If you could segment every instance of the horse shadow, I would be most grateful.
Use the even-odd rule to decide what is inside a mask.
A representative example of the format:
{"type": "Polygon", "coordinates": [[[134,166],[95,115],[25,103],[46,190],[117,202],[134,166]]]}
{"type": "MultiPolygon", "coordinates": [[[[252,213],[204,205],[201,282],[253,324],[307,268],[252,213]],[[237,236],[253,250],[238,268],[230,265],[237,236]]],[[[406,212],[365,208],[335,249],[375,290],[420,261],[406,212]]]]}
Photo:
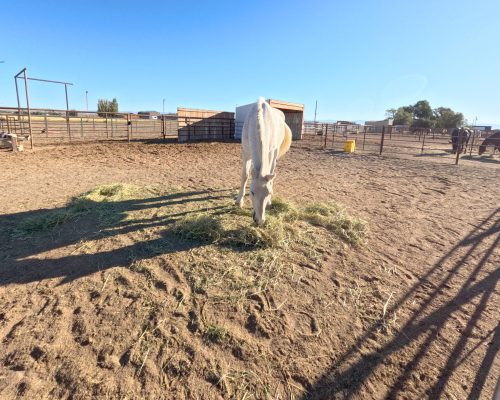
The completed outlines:
{"type": "Polygon", "coordinates": [[[129,266],[133,261],[151,258],[161,254],[175,253],[204,245],[204,242],[184,240],[173,232],[173,226],[178,219],[200,211],[199,205],[203,204],[202,211],[209,211],[212,215],[225,212],[228,208],[228,200],[232,198],[233,190],[203,190],[178,192],[149,198],[107,202],[83,201],[78,203],[76,213],[72,202],[68,206],[51,209],[43,209],[0,216],[0,287],[12,284],[22,284],[56,278],[62,278],[58,285],[64,284],[85,276],[117,266],[129,266]],[[154,238],[148,238],[147,233],[138,240],[134,239],[122,247],[99,248],[96,252],[80,252],[77,248],[79,244],[104,238],[111,238],[126,234],[138,235],[149,228],[155,230],[154,238]],[[33,226],[42,230],[27,233],[26,230],[33,226]],[[161,208],[167,211],[160,216],[156,210],[161,208]],[[61,223],[50,226],[54,220],[61,223]],[[130,215],[139,216],[131,220],[130,215]],[[187,207],[175,207],[182,205],[187,207]]]}

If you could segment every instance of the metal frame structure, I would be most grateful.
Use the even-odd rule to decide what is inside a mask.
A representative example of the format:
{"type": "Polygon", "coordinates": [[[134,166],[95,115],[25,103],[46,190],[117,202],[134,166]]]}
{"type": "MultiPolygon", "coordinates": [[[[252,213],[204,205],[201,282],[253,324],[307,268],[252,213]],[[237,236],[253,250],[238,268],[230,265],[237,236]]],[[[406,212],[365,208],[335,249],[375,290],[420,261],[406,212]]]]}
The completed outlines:
{"type": "MultiPolygon", "coordinates": [[[[18,109],[18,117],[21,122],[21,110],[18,85],[17,80],[24,79],[25,89],[26,103],[28,115],[28,123],[30,139],[31,148],[33,149],[33,139],[31,117],[31,111],[29,103],[29,99],[28,80],[50,83],[63,84],[65,88],[66,112],[66,119],[67,131],[70,139],[71,139],[71,135],[69,119],[69,110],[68,93],[67,86],[74,84],[69,82],[57,81],[37,78],[27,77],[27,68],[23,68],[21,71],[14,76],[18,109]]],[[[21,131],[23,134],[23,127],[21,123],[21,131]]]]}

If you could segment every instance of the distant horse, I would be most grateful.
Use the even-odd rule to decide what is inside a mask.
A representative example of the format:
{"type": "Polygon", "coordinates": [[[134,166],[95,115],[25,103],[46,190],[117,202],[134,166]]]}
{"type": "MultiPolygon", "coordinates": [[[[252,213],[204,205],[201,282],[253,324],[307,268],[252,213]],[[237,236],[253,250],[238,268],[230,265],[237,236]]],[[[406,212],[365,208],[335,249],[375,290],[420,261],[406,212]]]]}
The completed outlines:
{"type": "Polygon", "coordinates": [[[495,147],[493,149],[493,154],[498,149],[500,153],[500,131],[499,131],[495,133],[486,138],[483,142],[479,147],[479,155],[481,155],[486,151],[486,147],[490,145],[495,147]]]}
{"type": "Polygon", "coordinates": [[[451,134],[452,144],[452,153],[454,154],[459,153],[466,152],[467,145],[472,134],[472,130],[465,128],[454,128],[451,134]]]}

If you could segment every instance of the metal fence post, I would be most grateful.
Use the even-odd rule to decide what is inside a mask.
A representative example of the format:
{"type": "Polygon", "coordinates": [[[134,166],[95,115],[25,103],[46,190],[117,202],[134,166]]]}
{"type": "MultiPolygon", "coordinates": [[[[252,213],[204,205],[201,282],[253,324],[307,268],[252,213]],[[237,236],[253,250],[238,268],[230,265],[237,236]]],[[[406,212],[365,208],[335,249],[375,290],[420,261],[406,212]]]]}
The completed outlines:
{"type": "Polygon", "coordinates": [[[129,144],[131,140],[130,133],[130,114],[127,114],[127,132],[128,142],[129,144]]]}
{"type": "Polygon", "coordinates": [[[385,134],[385,126],[384,124],[382,131],[380,146],[380,150],[379,155],[381,155],[383,151],[384,142],[385,134]]]}
{"type": "Polygon", "coordinates": [[[28,116],[28,122],[30,138],[31,150],[34,147],[33,142],[32,126],[31,117],[31,113],[29,101],[28,86],[28,80],[26,70],[25,68],[24,70],[25,89],[26,95],[26,101],[28,116]]]}
{"type": "Polygon", "coordinates": [[[81,116],[80,120],[81,134],[82,139],[84,135],[83,123],[83,119],[81,116]]]}
{"type": "Polygon", "coordinates": [[[71,143],[71,132],[69,114],[69,106],[68,99],[67,84],[64,84],[65,89],[66,105],[66,116],[67,126],[68,138],[71,143]]]}
{"type": "Polygon", "coordinates": [[[161,117],[161,131],[163,139],[164,142],[165,140],[165,117],[163,114],[161,117]]]}
{"type": "Polygon", "coordinates": [[[362,150],[366,149],[365,148],[365,144],[366,136],[367,128],[368,127],[364,126],[364,132],[363,139],[362,150]]]}
{"type": "Polygon", "coordinates": [[[421,151],[421,155],[423,154],[424,150],[426,135],[426,134],[424,131],[422,144],[421,151]]]}
{"type": "Polygon", "coordinates": [[[324,144],[324,148],[326,148],[327,142],[328,128],[328,124],[324,124],[326,125],[325,133],[324,144]]]}

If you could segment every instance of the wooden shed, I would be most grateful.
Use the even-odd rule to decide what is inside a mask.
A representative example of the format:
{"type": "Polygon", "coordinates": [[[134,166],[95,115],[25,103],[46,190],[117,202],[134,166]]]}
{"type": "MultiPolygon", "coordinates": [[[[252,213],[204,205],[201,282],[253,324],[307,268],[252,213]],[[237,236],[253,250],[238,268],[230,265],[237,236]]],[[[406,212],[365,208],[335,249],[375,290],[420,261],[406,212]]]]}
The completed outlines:
{"type": "Polygon", "coordinates": [[[225,111],[184,108],[177,108],[178,128],[178,142],[184,142],[202,140],[215,140],[230,139],[234,138],[234,113],[225,111]]]}
{"type": "MultiPolygon", "coordinates": [[[[299,140],[302,138],[304,117],[304,104],[296,103],[273,99],[268,99],[267,101],[271,106],[280,110],[285,114],[285,120],[292,132],[292,136],[294,140],[299,140]]],[[[235,135],[235,139],[241,139],[242,128],[248,112],[254,103],[244,105],[236,108],[235,124],[236,122],[235,135]]]]}

